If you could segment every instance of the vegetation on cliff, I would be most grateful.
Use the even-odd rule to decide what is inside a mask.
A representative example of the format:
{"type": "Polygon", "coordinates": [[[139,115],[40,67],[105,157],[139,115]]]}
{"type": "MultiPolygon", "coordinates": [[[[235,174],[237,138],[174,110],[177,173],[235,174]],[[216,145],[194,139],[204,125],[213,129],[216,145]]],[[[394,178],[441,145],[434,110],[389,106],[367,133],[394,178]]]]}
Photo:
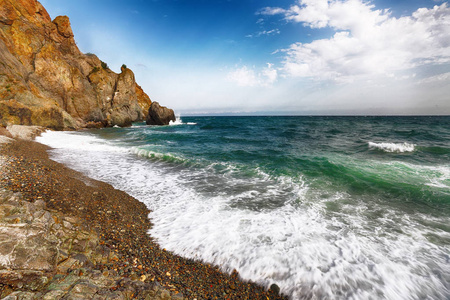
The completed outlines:
{"type": "Polygon", "coordinates": [[[0,125],[5,126],[14,124],[29,125],[37,125],[55,129],[75,129],[84,127],[123,126],[131,125],[131,122],[145,119],[151,101],[149,97],[136,82],[133,72],[124,65],[120,74],[111,71],[105,63],[92,53],[84,54],[77,48],[68,16],[58,16],[52,21],[44,7],[37,0],[3,0],[0,9],[0,125]]]}

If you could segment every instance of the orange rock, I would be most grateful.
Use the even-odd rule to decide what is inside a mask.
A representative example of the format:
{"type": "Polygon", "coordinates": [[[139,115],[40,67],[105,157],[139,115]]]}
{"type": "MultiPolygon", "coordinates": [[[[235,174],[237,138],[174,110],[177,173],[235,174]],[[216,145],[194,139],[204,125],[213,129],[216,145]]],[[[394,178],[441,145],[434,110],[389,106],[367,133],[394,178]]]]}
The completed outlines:
{"type": "Polygon", "coordinates": [[[135,90],[137,98],[138,104],[141,108],[144,114],[144,118],[146,118],[148,113],[148,111],[152,102],[150,98],[136,82],[135,86],[135,90]]]}
{"type": "Polygon", "coordinates": [[[65,16],[59,16],[52,20],[42,5],[37,0],[2,0],[0,7],[0,54],[2,60],[0,67],[0,125],[20,124],[25,125],[38,125],[55,129],[75,129],[81,127],[118,126],[126,126],[137,120],[144,120],[151,102],[148,96],[136,82],[132,71],[124,66],[120,75],[113,72],[94,55],[81,53],[76,45],[69,18],[65,16]]]}
{"type": "Polygon", "coordinates": [[[74,36],[72,31],[69,19],[67,16],[58,16],[53,20],[53,24],[55,24],[57,28],[58,33],[64,37],[66,38],[70,38],[74,36]]]}

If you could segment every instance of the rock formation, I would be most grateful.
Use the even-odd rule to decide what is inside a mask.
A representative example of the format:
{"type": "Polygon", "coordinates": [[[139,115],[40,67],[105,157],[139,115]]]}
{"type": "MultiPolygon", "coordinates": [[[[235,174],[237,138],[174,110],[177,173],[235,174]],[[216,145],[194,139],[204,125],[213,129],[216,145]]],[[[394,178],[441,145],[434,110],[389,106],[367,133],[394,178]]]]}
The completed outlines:
{"type": "Polygon", "coordinates": [[[176,121],[175,115],[173,110],[166,107],[160,106],[158,102],[153,102],[150,106],[146,120],[146,124],[149,125],[169,125],[170,120],[171,121],[176,121]]]}
{"type": "Polygon", "coordinates": [[[111,248],[101,243],[97,232],[87,227],[84,221],[76,217],[69,216],[47,209],[45,202],[41,199],[31,202],[26,201],[20,193],[15,194],[0,187],[0,236],[2,240],[0,251],[0,299],[7,299],[153,299],[182,300],[183,296],[179,294],[172,294],[158,283],[150,280],[147,275],[136,276],[132,278],[121,276],[115,269],[103,270],[98,267],[121,259],[118,253],[111,248]]]}
{"type": "Polygon", "coordinates": [[[56,17],[53,21],[42,5],[37,0],[2,0],[0,7],[0,125],[6,126],[14,124],[29,125],[37,125],[55,129],[75,129],[83,127],[126,126],[137,120],[144,120],[151,101],[140,86],[136,84],[133,72],[123,65],[120,75],[113,72],[95,55],[81,53],[75,42],[69,19],[65,16],[56,17]]]}

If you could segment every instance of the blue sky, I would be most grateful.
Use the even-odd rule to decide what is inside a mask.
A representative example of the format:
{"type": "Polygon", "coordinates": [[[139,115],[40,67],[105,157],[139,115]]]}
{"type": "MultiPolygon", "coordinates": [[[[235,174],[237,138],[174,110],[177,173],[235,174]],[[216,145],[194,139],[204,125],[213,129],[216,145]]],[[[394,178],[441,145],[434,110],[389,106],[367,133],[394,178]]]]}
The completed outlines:
{"type": "Polygon", "coordinates": [[[228,113],[251,114],[450,114],[450,6],[446,1],[402,0],[394,1],[332,0],[127,0],[41,0],[53,19],[60,14],[69,16],[77,43],[81,51],[95,53],[115,71],[124,63],[134,71],[138,82],[152,99],[172,108],[180,115],[228,113]]]}

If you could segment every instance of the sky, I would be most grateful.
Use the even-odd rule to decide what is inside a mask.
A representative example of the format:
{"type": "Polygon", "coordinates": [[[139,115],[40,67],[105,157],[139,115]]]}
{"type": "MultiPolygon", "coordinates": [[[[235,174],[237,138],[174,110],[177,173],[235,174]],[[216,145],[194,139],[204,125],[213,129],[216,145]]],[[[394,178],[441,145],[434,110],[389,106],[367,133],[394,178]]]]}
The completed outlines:
{"type": "Polygon", "coordinates": [[[120,65],[125,64],[135,73],[136,79],[153,101],[174,109],[177,115],[231,114],[264,115],[450,115],[450,2],[436,0],[241,0],[40,0],[53,19],[60,14],[69,16],[77,45],[83,53],[94,53],[115,72],[120,72],[120,65]]]}

